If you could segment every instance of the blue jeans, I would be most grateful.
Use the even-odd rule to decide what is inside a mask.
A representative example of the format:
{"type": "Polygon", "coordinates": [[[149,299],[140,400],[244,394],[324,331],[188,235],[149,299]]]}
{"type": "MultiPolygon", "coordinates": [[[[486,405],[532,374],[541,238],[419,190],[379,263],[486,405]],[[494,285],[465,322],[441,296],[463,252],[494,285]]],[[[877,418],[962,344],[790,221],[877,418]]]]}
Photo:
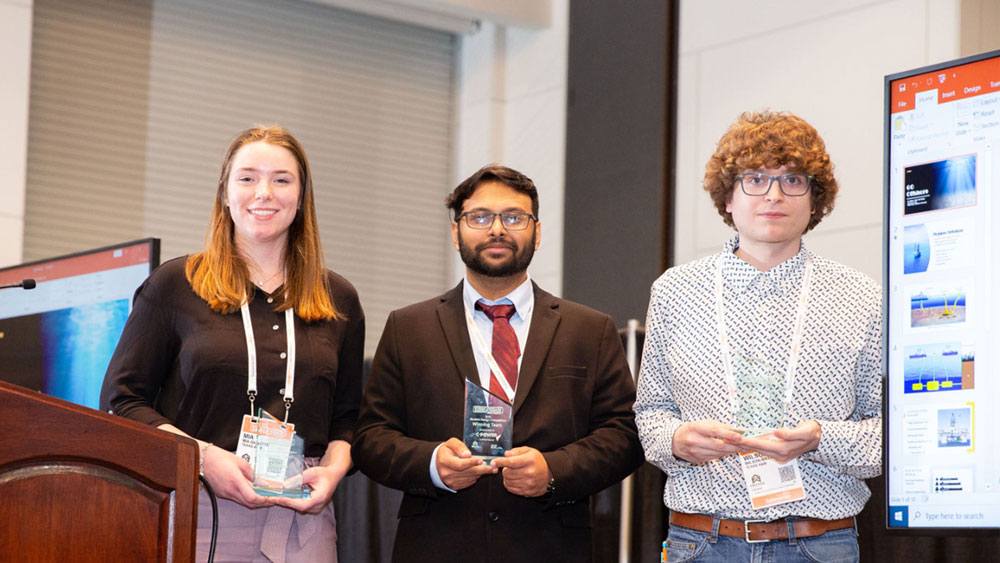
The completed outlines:
{"type": "Polygon", "coordinates": [[[860,560],[856,529],[852,528],[830,531],[819,536],[804,538],[791,537],[787,540],[776,540],[758,543],[749,543],[742,539],[670,525],[667,539],[667,562],[672,563],[690,562],[711,563],[729,563],[736,562],[759,563],[812,562],[837,563],[856,563],[860,560]]]}

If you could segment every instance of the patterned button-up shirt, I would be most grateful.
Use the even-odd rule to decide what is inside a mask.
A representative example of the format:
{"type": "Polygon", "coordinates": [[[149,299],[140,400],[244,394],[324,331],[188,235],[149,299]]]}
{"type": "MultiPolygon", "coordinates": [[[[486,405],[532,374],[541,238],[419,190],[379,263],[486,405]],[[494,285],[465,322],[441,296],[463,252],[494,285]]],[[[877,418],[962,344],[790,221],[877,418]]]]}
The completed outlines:
{"type": "Polygon", "coordinates": [[[789,516],[835,519],[858,514],[871,494],[862,480],[879,475],[881,467],[881,390],[882,362],[881,291],[879,285],[858,271],[808,253],[803,243],[798,254],[764,273],[733,255],[738,245],[738,236],[727,242],[722,253],[669,269],[653,284],[635,408],[639,431],[646,458],[667,473],[663,502],[674,511],[719,515],[727,518],[771,520],[789,516]],[[672,455],[673,434],[683,422],[710,419],[732,424],[734,420],[722,358],[716,314],[716,270],[721,260],[726,331],[736,371],[741,357],[766,365],[784,376],[786,372],[807,254],[814,264],[792,398],[783,424],[790,428],[814,419],[822,426],[819,448],[798,458],[807,498],[758,510],[752,508],[737,455],[695,465],[672,455]]]}

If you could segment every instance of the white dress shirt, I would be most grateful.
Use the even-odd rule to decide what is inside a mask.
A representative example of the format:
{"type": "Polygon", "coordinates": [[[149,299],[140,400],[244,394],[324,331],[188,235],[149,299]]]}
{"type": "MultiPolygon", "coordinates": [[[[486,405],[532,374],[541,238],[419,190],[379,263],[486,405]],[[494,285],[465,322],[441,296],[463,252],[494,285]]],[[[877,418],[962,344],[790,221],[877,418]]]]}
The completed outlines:
{"type": "MultiPolygon", "coordinates": [[[[481,301],[486,305],[514,304],[516,312],[509,320],[517,338],[521,353],[517,359],[519,371],[526,345],[534,303],[534,292],[530,277],[504,297],[494,301],[486,299],[473,288],[466,277],[463,281],[463,300],[466,311],[472,314],[475,327],[467,324],[477,367],[479,383],[485,390],[490,388],[490,370],[485,352],[492,352],[492,342],[493,322],[484,313],[475,308],[476,302],[481,301]],[[481,350],[476,344],[475,330],[478,330],[488,350],[481,350]]],[[[454,492],[443,483],[437,471],[436,460],[438,451],[443,444],[439,444],[433,452],[430,462],[430,472],[433,483],[439,488],[454,492]]]]}

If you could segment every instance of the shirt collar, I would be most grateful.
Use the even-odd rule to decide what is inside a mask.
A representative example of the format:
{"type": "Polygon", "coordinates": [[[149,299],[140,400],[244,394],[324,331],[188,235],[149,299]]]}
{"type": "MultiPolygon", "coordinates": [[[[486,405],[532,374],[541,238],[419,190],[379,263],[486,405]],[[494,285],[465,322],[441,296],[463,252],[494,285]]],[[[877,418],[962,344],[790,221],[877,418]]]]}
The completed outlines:
{"type": "Polygon", "coordinates": [[[739,246],[739,235],[735,235],[723,246],[723,274],[728,286],[736,292],[746,291],[752,284],[767,284],[777,291],[783,293],[797,290],[804,274],[808,253],[804,240],[800,241],[800,248],[797,254],[766,272],[762,272],[733,254],[739,246]]]}
{"type": "Polygon", "coordinates": [[[526,277],[525,281],[505,296],[494,301],[488,300],[472,287],[466,276],[463,280],[463,300],[467,309],[475,314],[485,314],[475,310],[475,303],[480,300],[484,301],[486,305],[492,305],[505,303],[515,305],[516,314],[522,321],[526,321],[530,318],[534,302],[534,292],[530,276],[526,277]]]}

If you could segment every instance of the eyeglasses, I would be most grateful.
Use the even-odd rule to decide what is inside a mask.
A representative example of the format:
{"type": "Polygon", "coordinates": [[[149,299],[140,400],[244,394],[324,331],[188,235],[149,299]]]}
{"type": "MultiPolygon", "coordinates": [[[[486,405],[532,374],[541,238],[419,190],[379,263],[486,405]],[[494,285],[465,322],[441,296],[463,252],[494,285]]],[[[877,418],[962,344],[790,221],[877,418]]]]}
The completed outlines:
{"type": "Polygon", "coordinates": [[[813,176],[800,173],[788,173],[778,176],[773,176],[761,173],[752,172],[735,175],[739,182],[744,193],[749,196],[762,196],[768,193],[774,181],[778,181],[781,192],[786,196],[792,197],[805,195],[809,190],[813,176]]]}
{"type": "Polygon", "coordinates": [[[526,229],[530,220],[538,220],[534,215],[521,212],[514,211],[495,213],[488,211],[470,211],[461,214],[457,218],[458,221],[464,217],[467,225],[470,229],[483,230],[490,229],[498,215],[505,230],[517,231],[526,229]]]}

